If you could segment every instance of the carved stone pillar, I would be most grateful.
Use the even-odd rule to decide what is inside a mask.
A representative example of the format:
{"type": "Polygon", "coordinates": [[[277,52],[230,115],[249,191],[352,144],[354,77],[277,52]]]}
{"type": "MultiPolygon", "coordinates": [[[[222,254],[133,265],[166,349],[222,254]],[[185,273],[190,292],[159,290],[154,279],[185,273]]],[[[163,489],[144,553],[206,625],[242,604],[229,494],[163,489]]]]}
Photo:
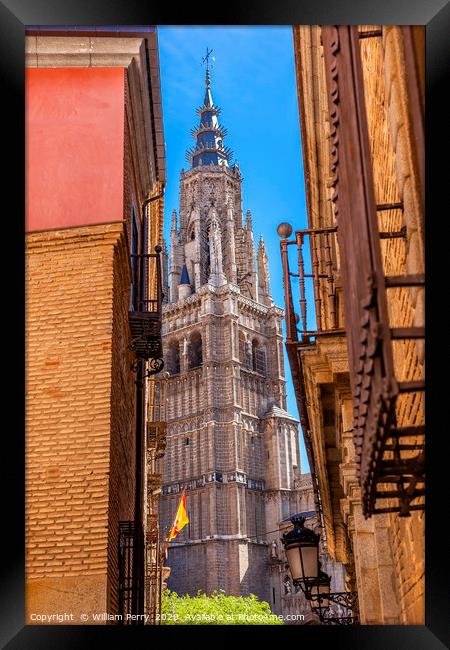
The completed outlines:
{"type": "Polygon", "coordinates": [[[180,371],[181,373],[185,372],[188,368],[188,364],[189,346],[187,337],[183,337],[183,338],[180,342],[180,371]]]}
{"type": "Polygon", "coordinates": [[[237,274],[236,257],[235,244],[234,221],[233,210],[230,202],[227,206],[227,243],[229,255],[229,281],[235,284],[237,283],[237,274]]]}
{"type": "Polygon", "coordinates": [[[212,209],[212,217],[210,225],[209,237],[210,253],[210,272],[209,283],[215,286],[221,286],[226,284],[226,278],[223,269],[222,247],[220,226],[214,209],[212,209]]]}

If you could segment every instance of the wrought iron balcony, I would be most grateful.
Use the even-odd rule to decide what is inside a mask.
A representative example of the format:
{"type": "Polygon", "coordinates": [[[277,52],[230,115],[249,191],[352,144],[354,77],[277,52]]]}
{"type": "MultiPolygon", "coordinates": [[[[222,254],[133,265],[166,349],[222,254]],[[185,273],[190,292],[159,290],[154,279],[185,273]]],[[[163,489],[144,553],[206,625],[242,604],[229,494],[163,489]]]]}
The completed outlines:
{"type": "Polygon", "coordinates": [[[162,303],[163,299],[162,284],[161,246],[157,245],[154,253],[132,255],[138,262],[139,289],[136,304],[137,309],[128,311],[128,318],[130,326],[132,339],[129,348],[136,353],[136,364],[143,360],[150,362],[149,374],[154,374],[161,371],[164,365],[163,360],[161,331],[162,325],[162,303]]]}
{"type": "MultiPolygon", "coordinates": [[[[337,267],[337,242],[336,237],[337,227],[298,230],[295,232],[295,239],[289,241],[284,235],[280,242],[282,259],[285,297],[287,343],[309,343],[311,339],[322,334],[343,334],[342,319],[339,314],[339,298],[340,282],[337,267]],[[307,310],[308,306],[306,280],[312,280],[314,314],[315,328],[308,328],[307,310]],[[291,278],[298,278],[298,284],[300,315],[295,312],[292,293],[291,278]],[[297,273],[291,272],[289,265],[288,246],[297,246],[297,273]],[[309,255],[303,246],[309,239],[309,246],[311,273],[306,272],[305,258],[309,255]]],[[[293,233],[291,229],[284,234],[288,237],[293,233]]]]}
{"type": "Polygon", "coordinates": [[[415,325],[400,314],[392,321],[392,305],[399,304],[387,293],[394,289],[406,302],[409,289],[424,286],[424,275],[391,275],[386,265],[393,263],[388,254],[381,255],[381,241],[387,247],[389,240],[406,241],[404,226],[385,231],[376,216],[388,212],[398,217],[403,207],[400,203],[376,205],[365,232],[365,224],[355,219],[349,225],[342,217],[339,227],[298,230],[291,240],[292,228],[288,223],[279,225],[286,312],[286,345],[296,392],[302,402],[301,415],[309,461],[314,475],[314,457],[311,443],[301,358],[302,349],[312,347],[321,336],[346,335],[353,391],[354,421],[353,435],[356,453],[357,470],[362,490],[363,507],[366,517],[376,513],[399,512],[401,516],[408,516],[411,510],[423,510],[425,489],[423,420],[406,420],[413,408],[419,413],[423,401],[424,379],[403,364],[406,353],[414,357],[410,343],[424,337],[424,328],[415,325]],[[297,246],[297,273],[290,272],[288,246],[297,246]],[[295,311],[291,278],[298,278],[299,316],[295,311]],[[310,239],[310,273],[305,272],[305,237],[310,239]],[[307,308],[313,304],[315,327],[308,329],[307,308]],[[313,284],[310,300],[305,285],[305,279],[311,279],[313,284]],[[342,305],[345,300],[347,331],[344,327],[342,305]],[[344,279],[341,287],[340,269],[344,279]]]}

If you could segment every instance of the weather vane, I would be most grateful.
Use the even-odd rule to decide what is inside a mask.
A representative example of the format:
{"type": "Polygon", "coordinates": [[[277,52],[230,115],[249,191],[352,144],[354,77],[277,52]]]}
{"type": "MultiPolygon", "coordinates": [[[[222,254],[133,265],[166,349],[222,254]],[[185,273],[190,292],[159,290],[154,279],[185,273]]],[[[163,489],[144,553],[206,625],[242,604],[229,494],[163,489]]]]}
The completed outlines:
{"type": "MultiPolygon", "coordinates": [[[[212,49],[210,50],[209,51],[207,46],[206,50],[206,54],[202,59],[202,64],[205,64],[206,62],[206,69],[208,72],[211,67],[211,69],[213,68],[213,64],[212,63],[210,67],[209,64],[209,58],[213,51],[212,49]]],[[[216,60],[214,59],[216,58],[212,57],[212,61],[216,60]]]]}

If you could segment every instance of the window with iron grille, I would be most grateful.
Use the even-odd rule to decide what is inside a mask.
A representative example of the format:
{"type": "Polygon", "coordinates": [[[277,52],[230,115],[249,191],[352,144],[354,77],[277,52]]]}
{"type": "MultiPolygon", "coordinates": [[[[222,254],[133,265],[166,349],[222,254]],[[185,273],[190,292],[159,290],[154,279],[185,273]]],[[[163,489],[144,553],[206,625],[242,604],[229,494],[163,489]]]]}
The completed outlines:
{"type": "Polygon", "coordinates": [[[266,371],[266,358],[265,351],[258,347],[254,347],[253,352],[253,368],[256,372],[260,374],[265,375],[266,371]]]}
{"type": "Polygon", "coordinates": [[[242,364],[246,369],[251,369],[251,357],[248,351],[247,345],[244,337],[240,335],[239,338],[239,357],[242,364]]]}
{"type": "Polygon", "coordinates": [[[131,620],[126,616],[143,612],[144,590],[143,549],[143,534],[141,525],[134,521],[123,521],[119,523],[119,609],[122,617],[121,624],[131,624],[131,620]]]}

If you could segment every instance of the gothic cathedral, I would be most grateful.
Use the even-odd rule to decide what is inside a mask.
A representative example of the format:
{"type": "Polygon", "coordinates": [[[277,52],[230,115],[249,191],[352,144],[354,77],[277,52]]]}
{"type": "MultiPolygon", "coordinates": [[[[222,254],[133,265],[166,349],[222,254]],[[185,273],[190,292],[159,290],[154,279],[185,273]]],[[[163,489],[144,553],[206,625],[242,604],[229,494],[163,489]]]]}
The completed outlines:
{"type": "Polygon", "coordinates": [[[242,177],[237,162],[231,166],[231,152],[223,143],[227,130],[218,122],[220,110],[213,102],[208,68],[204,101],[198,111],[200,122],[192,132],[197,144],[187,154],[191,168],[181,172],[179,219],[173,211],[169,258],[170,266],[165,275],[171,288],[165,287],[168,298],[163,311],[163,341],[167,378],[167,447],[165,452],[160,518],[161,534],[166,535],[172,523],[181,491],[186,489],[189,523],[169,545],[167,565],[172,568],[167,587],[181,594],[220,589],[233,596],[253,594],[272,603],[279,590],[270,562],[272,542],[280,539],[279,522],[301,509],[298,421],[286,411],[286,401],[282,329],[283,310],[275,306],[270,293],[268,255],[262,237],[259,242],[256,255],[251,214],[248,210],[243,224],[241,190],[242,177]]]}

